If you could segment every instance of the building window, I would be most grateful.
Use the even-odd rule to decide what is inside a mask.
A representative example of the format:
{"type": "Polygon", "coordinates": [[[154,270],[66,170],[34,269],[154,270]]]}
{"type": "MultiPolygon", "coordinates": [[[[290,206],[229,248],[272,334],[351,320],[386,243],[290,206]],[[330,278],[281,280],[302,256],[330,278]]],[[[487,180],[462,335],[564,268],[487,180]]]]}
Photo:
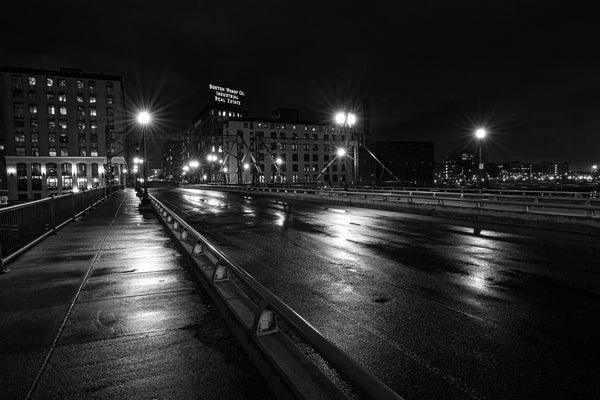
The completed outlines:
{"type": "Polygon", "coordinates": [[[49,147],[49,156],[57,156],[57,154],[56,147],[49,147]]]}
{"type": "Polygon", "coordinates": [[[17,134],[15,134],[15,142],[25,142],[25,134],[21,133],[17,134]]]}
{"type": "Polygon", "coordinates": [[[62,92],[61,91],[58,95],[58,101],[61,102],[65,102],[67,101],[66,94],[62,92]]]}
{"type": "Polygon", "coordinates": [[[17,128],[24,128],[24,118],[20,118],[18,117],[14,119],[14,127],[17,128]]]}
{"type": "Polygon", "coordinates": [[[90,116],[94,116],[93,117],[97,116],[97,112],[96,108],[92,107],[90,107],[90,116]]]}
{"type": "Polygon", "coordinates": [[[16,146],[15,149],[15,155],[18,156],[25,156],[26,154],[25,147],[23,146],[16,146]]]}
{"type": "Polygon", "coordinates": [[[28,189],[27,165],[24,163],[18,163],[17,166],[17,189],[20,191],[27,191],[28,189]]]}
{"type": "Polygon", "coordinates": [[[47,163],[46,165],[46,169],[47,181],[46,183],[47,189],[56,189],[58,188],[57,169],[57,164],[53,163],[47,163]]]}
{"type": "Polygon", "coordinates": [[[329,154],[324,154],[323,159],[324,162],[328,162],[329,160],[329,154]]]}
{"type": "Polygon", "coordinates": [[[90,94],[89,98],[89,102],[92,103],[96,103],[96,96],[91,94],[90,94]]]}
{"type": "Polygon", "coordinates": [[[88,86],[90,90],[94,90],[96,87],[96,82],[92,80],[88,81],[88,86]]]}
{"type": "Polygon", "coordinates": [[[38,110],[37,107],[38,106],[34,104],[30,104],[29,109],[29,113],[32,114],[37,114],[38,110]]]}
{"type": "Polygon", "coordinates": [[[94,144],[92,144],[92,146],[90,150],[90,156],[95,157],[99,156],[98,155],[98,151],[97,146],[96,148],[94,144]]]}
{"type": "Polygon", "coordinates": [[[58,86],[61,87],[66,87],[66,80],[64,79],[58,79],[58,86]]]}
{"type": "Polygon", "coordinates": [[[56,110],[54,105],[49,105],[48,108],[48,115],[54,115],[56,114],[56,110]]]}
{"type": "Polygon", "coordinates": [[[33,143],[35,143],[39,142],[39,134],[37,133],[32,133],[30,134],[31,138],[31,142],[33,143]]]}
{"type": "Polygon", "coordinates": [[[67,124],[66,120],[60,120],[59,122],[59,126],[61,129],[66,130],[67,128],[67,124]]]}
{"type": "Polygon", "coordinates": [[[280,150],[286,150],[286,145],[285,143],[281,143],[280,146],[280,150]]]}
{"type": "Polygon", "coordinates": [[[22,103],[13,103],[13,112],[16,114],[22,114],[24,109],[24,107],[22,103]]]}
{"type": "Polygon", "coordinates": [[[36,100],[36,94],[35,90],[30,90],[28,93],[28,98],[30,102],[32,102],[36,100]]]}
{"type": "Polygon", "coordinates": [[[12,74],[11,79],[12,84],[18,85],[22,83],[22,76],[20,75],[13,75],[12,74]]]}
{"type": "Polygon", "coordinates": [[[106,89],[108,90],[113,89],[113,82],[109,81],[107,81],[106,84],[106,89]]]}
{"type": "Polygon", "coordinates": [[[107,95],[106,100],[107,104],[113,104],[113,97],[111,95],[107,95]]]}
{"type": "Polygon", "coordinates": [[[36,78],[32,76],[29,76],[28,79],[28,84],[31,86],[35,86],[36,84],[36,78]]]}
{"type": "Polygon", "coordinates": [[[97,129],[97,122],[95,121],[90,121],[90,128],[93,129],[97,129]]]}
{"type": "Polygon", "coordinates": [[[68,136],[65,132],[61,132],[59,136],[59,139],[60,143],[68,143],[68,136]]]}
{"type": "Polygon", "coordinates": [[[284,139],[282,140],[286,139],[286,134],[283,132],[281,132],[280,135],[280,139],[284,139]]]}
{"type": "Polygon", "coordinates": [[[309,161],[310,159],[310,155],[308,154],[304,154],[304,161],[309,161]]]}
{"type": "Polygon", "coordinates": [[[87,151],[86,147],[80,147],[79,150],[79,156],[83,156],[83,157],[87,156],[87,151]]]}
{"type": "Polygon", "coordinates": [[[41,164],[39,163],[32,163],[31,166],[32,190],[42,190],[42,181],[41,164]]]}
{"type": "Polygon", "coordinates": [[[90,134],[90,142],[93,143],[97,143],[98,141],[98,137],[97,133],[94,133],[94,132],[90,134]]]}
{"type": "Polygon", "coordinates": [[[298,161],[298,155],[297,153],[293,153],[292,156],[292,161],[298,161]]]}
{"type": "Polygon", "coordinates": [[[54,130],[56,127],[56,121],[52,120],[49,120],[48,123],[48,127],[49,131],[54,131],[54,130]]]}
{"type": "Polygon", "coordinates": [[[313,151],[318,151],[319,147],[318,144],[314,144],[313,147],[313,151]]]}
{"type": "Polygon", "coordinates": [[[60,153],[61,157],[64,157],[69,155],[68,148],[64,147],[61,147],[60,149],[60,153]]]}
{"type": "Polygon", "coordinates": [[[81,131],[85,130],[85,122],[83,121],[78,121],[78,130],[81,131]]]}
{"type": "Polygon", "coordinates": [[[13,92],[13,100],[22,100],[23,98],[23,91],[20,89],[15,89],[13,92]]]}
{"type": "Polygon", "coordinates": [[[83,133],[80,132],[78,135],[78,139],[79,143],[85,143],[86,141],[86,135],[83,131],[83,133]]]}
{"type": "Polygon", "coordinates": [[[294,172],[298,172],[298,164],[292,164],[292,171],[294,172]]]}
{"type": "Polygon", "coordinates": [[[49,91],[49,92],[46,93],[46,97],[47,101],[54,101],[54,93],[49,91]]]}
{"type": "Polygon", "coordinates": [[[318,161],[318,154],[313,154],[312,159],[315,163],[316,162],[318,161]]]}
{"type": "Polygon", "coordinates": [[[77,112],[78,118],[79,120],[83,120],[85,116],[85,112],[83,106],[78,106],[77,108],[77,112]]]}
{"type": "Polygon", "coordinates": [[[77,94],[76,99],[76,100],[78,103],[82,103],[84,102],[84,98],[83,94],[77,94]]]}
{"type": "Polygon", "coordinates": [[[114,115],[114,111],[113,108],[108,107],[106,110],[107,114],[107,116],[112,116],[114,115]]]}
{"type": "Polygon", "coordinates": [[[76,85],[77,89],[82,90],[84,86],[84,84],[82,80],[76,80],[76,85]]]}
{"type": "Polygon", "coordinates": [[[62,115],[67,115],[67,107],[65,106],[60,106],[59,109],[59,114],[62,115]]]}
{"type": "Polygon", "coordinates": [[[276,142],[272,142],[271,145],[271,150],[277,150],[277,144],[276,142]]]}

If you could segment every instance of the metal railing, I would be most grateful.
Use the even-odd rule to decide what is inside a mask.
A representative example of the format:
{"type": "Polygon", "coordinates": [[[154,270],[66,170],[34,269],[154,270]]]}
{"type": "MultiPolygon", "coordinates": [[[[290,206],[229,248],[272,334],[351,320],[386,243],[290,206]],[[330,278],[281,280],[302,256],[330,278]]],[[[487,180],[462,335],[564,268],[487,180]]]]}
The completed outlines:
{"type": "Polygon", "coordinates": [[[389,204],[400,203],[411,205],[435,205],[462,208],[513,211],[528,213],[587,217],[596,218],[600,217],[600,198],[588,196],[583,197],[581,193],[573,192],[528,192],[503,190],[499,191],[454,191],[416,190],[392,190],[361,188],[329,188],[317,189],[297,187],[232,186],[223,186],[211,185],[206,188],[217,190],[233,190],[243,192],[263,192],[301,194],[334,198],[345,198],[380,202],[389,204]]]}
{"type": "Polygon", "coordinates": [[[73,220],[94,205],[123,187],[119,185],[50,197],[21,204],[0,208],[0,272],[5,271],[6,264],[43,239],[67,223],[73,220]]]}
{"type": "Polygon", "coordinates": [[[275,322],[265,324],[265,320],[276,317],[282,319],[293,332],[325,359],[333,369],[345,378],[368,398],[373,399],[402,399],[399,395],[372,374],[325,337],[313,326],[243,269],[235,264],[222,252],[174,212],[150,194],[151,201],[158,212],[169,223],[173,224],[173,229],[179,232],[180,239],[189,241],[193,249],[192,253],[204,255],[211,254],[209,258],[214,260],[213,285],[219,285],[220,282],[228,280],[229,274],[234,274],[239,281],[253,292],[254,297],[258,297],[260,301],[255,310],[254,325],[252,329],[254,335],[258,336],[277,331],[275,322]],[[262,324],[272,329],[261,329],[262,324]]]}

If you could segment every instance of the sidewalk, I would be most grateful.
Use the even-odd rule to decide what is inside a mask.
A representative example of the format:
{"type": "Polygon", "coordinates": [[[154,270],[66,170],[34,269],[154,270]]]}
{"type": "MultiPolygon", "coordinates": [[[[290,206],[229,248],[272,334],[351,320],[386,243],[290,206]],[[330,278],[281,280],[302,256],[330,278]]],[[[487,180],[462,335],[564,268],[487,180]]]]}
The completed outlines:
{"type": "Polygon", "coordinates": [[[10,264],[9,273],[0,275],[0,399],[221,399],[272,398],[266,385],[221,318],[153,214],[141,214],[137,208],[139,201],[132,189],[113,196],[80,220],[69,224],[10,264]]]}

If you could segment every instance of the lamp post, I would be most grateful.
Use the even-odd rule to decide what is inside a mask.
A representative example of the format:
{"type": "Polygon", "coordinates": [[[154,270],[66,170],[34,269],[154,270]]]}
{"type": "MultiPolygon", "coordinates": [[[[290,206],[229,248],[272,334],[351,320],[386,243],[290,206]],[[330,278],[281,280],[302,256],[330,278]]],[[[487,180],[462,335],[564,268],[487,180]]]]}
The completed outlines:
{"type": "Polygon", "coordinates": [[[198,168],[199,164],[200,163],[196,160],[192,160],[189,162],[189,166],[192,170],[192,178],[194,182],[192,183],[197,183],[195,182],[196,176],[196,169],[198,168]]]}
{"type": "Polygon", "coordinates": [[[141,125],[142,133],[142,153],[143,163],[142,167],[143,171],[143,195],[141,199],[141,205],[149,204],[149,201],[147,187],[147,166],[146,139],[146,127],[150,122],[151,118],[149,113],[147,111],[143,111],[138,114],[137,121],[141,125]]]}
{"type": "MultiPolygon", "coordinates": [[[[357,118],[355,114],[351,113],[344,112],[340,112],[336,114],[335,119],[335,123],[343,128],[350,128],[357,123],[357,118]]],[[[358,139],[354,137],[354,133],[352,130],[352,138],[355,142],[353,148],[353,177],[354,185],[356,186],[358,182],[358,139]]]]}
{"type": "Polygon", "coordinates": [[[475,131],[475,135],[478,141],[479,158],[478,173],[479,181],[481,182],[482,180],[484,164],[482,158],[482,142],[485,137],[487,133],[485,129],[484,128],[480,128],[475,131]]]}

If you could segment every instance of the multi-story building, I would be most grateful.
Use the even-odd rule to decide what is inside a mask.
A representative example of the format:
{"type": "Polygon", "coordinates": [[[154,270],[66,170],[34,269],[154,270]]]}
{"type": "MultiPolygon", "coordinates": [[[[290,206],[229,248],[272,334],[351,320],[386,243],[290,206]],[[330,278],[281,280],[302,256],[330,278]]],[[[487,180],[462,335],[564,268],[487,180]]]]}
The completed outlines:
{"type": "Polygon", "coordinates": [[[63,68],[58,71],[5,67],[0,69],[0,152],[4,152],[1,182],[8,194],[9,201],[24,201],[42,198],[51,195],[121,183],[125,162],[124,158],[126,119],[123,80],[121,76],[104,75],[63,68]]]}
{"type": "Polygon", "coordinates": [[[475,180],[477,175],[479,160],[477,156],[471,152],[467,151],[459,151],[451,154],[447,156],[444,167],[443,180],[450,183],[457,183],[475,180]]]}
{"type": "Polygon", "coordinates": [[[252,183],[256,184],[285,183],[293,184],[300,183],[316,183],[335,186],[355,183],[354,163],[351,157],[360,136],[354,129],[313,122],[297,120],[290,110],[277,110],[273,115],[280,118],[265,118],[231,117],[222,123],[222,144],[210,149],[211,153],[207,155],[203,163],[208,162],[207,178],[213,177],[222,182],[243,184],[252,183]],[[340,149],[344,149],[344,156],[339,153],[340,149]]]}

